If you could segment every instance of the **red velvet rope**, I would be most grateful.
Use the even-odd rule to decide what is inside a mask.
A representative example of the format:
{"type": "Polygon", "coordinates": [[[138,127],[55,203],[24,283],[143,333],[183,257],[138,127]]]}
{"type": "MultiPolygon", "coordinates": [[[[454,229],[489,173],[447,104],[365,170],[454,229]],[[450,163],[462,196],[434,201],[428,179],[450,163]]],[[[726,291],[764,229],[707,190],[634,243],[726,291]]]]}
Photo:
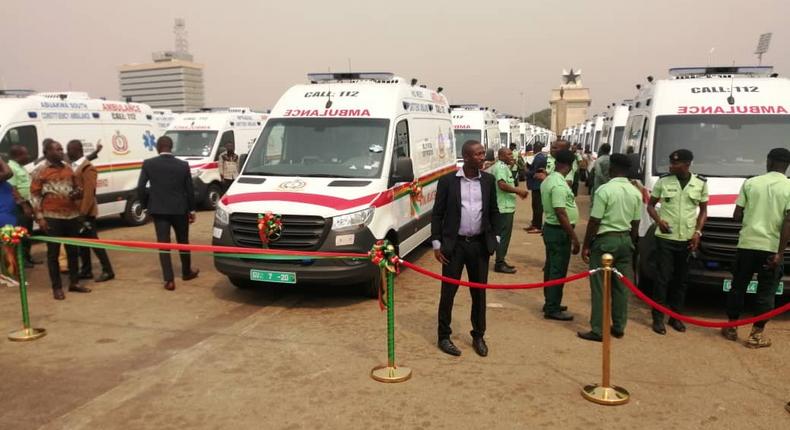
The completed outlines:
{"type": "Polygon", "coordinates": [[[441,281],[457,285],[474,288],[495,289],[531,289],[549,287],[589,277],[591,272],[584,272],[564,278],[549,281],[541,283],[523,284],[485,284],[474,282],[470,282],[446,277],[437,273],[433,272],[404,260],[400,260],[400,264],[405,267],[409,268],[419,273],[441,281]]]}
{"type": "Polygon", "coordinates": [[[741,326],[772,318],[790,310],[790,303],[766,313],[751,318],[731,321],[714,321],[697,319],[679,314],[664,306],[654,301],[643,292],[630,280],[618,272],[615,272],[619,280],[638,297],[652,307],[669,316],[675,319],[699,326],[713,328],[720,328],[741,326]]]}

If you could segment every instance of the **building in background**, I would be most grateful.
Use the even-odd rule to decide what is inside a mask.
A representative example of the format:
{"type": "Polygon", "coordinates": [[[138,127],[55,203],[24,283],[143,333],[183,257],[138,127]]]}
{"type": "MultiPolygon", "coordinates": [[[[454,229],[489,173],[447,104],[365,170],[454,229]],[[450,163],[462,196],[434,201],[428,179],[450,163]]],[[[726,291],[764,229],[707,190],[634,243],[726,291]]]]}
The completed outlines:
{"type": "Polygon", "coordinates": [[[584,122],[587,117],[587,111],[591,103],[590,90],[582,85],[581,76],[581,70],[577,70],[571,69],[570,72],[563,70],[562,81],[560,87],[552,90],[550,99],[551,113],[551,122],[550,128],[555,134],[560,135],[567,126],[584,122]]]}
{"type": "Polygon", "coordinates": [[[199,110],[204,107],[203,65],[193,62],[193,57],[188,51],[188,44],[186,36],[185,23],[183,19],[176,19],[174,30],[175,36],[175,50],[152,53],[153,62],[141,64],[126,64],[119,67],[120,94],[123,100],[147,104],[156,109],[170,109],[174,112],[186,112],[199,110]]]}

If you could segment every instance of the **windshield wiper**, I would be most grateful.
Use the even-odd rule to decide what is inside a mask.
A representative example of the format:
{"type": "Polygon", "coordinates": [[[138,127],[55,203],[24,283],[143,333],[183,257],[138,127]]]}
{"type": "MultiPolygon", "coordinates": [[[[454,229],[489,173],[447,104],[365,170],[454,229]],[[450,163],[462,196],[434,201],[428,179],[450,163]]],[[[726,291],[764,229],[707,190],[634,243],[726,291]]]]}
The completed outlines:
{"type": "Polygon", "coordinates": [[[241,173],[243,174],[241,175],[260,176],[290,176],[292,175],[279,174],[267,172],[263,172],[245,171],[241,173]]]}

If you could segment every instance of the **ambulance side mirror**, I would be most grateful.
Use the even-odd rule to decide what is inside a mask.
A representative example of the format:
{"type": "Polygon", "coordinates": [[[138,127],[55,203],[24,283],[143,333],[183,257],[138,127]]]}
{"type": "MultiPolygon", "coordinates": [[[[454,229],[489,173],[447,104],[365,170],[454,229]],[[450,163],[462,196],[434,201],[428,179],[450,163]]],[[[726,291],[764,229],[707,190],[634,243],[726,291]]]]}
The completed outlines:
{"type": "Polygon", "coordinates": [[[414,181],[414,177],[413,164],[411,158],[407,157],[398,157],[395,163],[394,168],[391,174],[388,187],[391,187],[398,183],[414,181]]]}

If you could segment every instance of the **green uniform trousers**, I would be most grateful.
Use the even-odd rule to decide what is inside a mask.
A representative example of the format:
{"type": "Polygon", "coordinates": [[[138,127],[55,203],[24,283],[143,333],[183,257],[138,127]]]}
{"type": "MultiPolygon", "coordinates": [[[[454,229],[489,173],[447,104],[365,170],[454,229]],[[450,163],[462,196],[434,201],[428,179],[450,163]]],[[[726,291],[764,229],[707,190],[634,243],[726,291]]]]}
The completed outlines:
{"type": "MultiPolygon", "coordinates": [[[[543,238],[545,249],[544,282],[551,280],[564,278],[567,274],[571,252],[571,240],[567,233],[559,225],[544,224],[543,233],[543,238]]],[[[545,301],[543,308],[544,314],[548,314],[560,312],[563,295],[564,284],[543,288],[545,301]]]]}
{"type": "MultiPolygon", "coordinates": [[[[665,306],[676,312],[681,313],[686,298],[686,279],[688,272],[689,259],[690,253],[688,249],[689,241],[677,241],[656,237],[656,245],[658,268],[654,285],[652,297],[656,302],[665,306]]],[[[654,321],[663,321],[664,317],[663,313],[655,309],[651,309],[654,321]]]]}
{"type": "Polygon", "coordinates": [[[514,213],[500,213],[498,217],[495,218],[494,225],[496,235],[500,236],[500,240],[496,252],[495,263],[504,263],[508,250],[511,238],[514,220],[514,213]]]}
{"type": "MultiPolygon", "coordinates": [[[[602,266],[601,259],[604,253],[610,253],[614,259],[614,267],[627,278],[633,280],[633,256],[635,249],[629,232],[613,232],[603,234],[596,237],[591,244],[590,269],[595,269],[602,266]]],[[[612,330],[624,332],[627,320],[628,292],[625,286],[618,279],[613,272],[612,277],[612,330]]],[[[603,272],[598,272],[590,277],[591,291],[591,317],[590,321],[591,331],[598,335],[602,335],[603,291],[603,272]]]]}

